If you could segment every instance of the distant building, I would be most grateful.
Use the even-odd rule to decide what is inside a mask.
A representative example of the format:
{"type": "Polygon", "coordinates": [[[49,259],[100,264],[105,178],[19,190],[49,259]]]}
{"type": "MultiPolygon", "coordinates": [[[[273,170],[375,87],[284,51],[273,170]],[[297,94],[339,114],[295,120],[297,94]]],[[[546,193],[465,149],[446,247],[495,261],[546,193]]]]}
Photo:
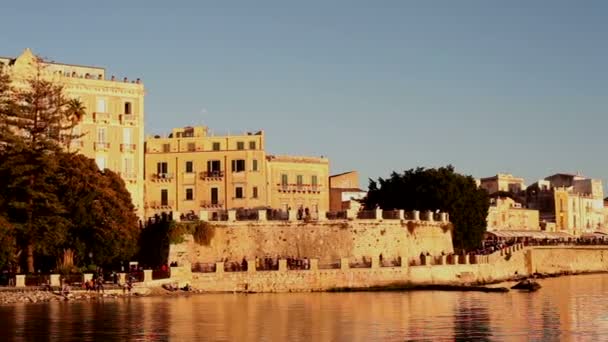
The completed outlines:
{"type": "Polygon", "coordinates": [[[523,208],[522,205],[511,198],[497,196],[491,199],[487,220],[487,227],[488,231],[505,230],[540,230],[539,221],[539,211],[530,209],[523,208]]]}
{"type": "Polygon", "coordinates": [[[147,138],[145,151],[146,181],[145,201],[146,217],[150,217],[163,212],[191,213],[198,214],[200,210],[213,211],[232,209],[254,209],[267,208],[296,210],[301,208],[314,212],[328,209],[328,179],[329,161],[325,158],[282,156],[268,156],[265,151],[265,137],[263,131],[229,135],[213,135],[206,126],[176,128],[166,137],[156,136],[147,138]]]}
{"type": "Polygon", "coordinates": [[[351,209],[357,204],[352,201],[358,201],[363,199],[368,193],[359,188],[359,175],[357,171],[351,171],[335,175],[329,177],[329,184],[330,190],[329,203],[330,201],[329,210],[332,211],[339,211],[351,209]]]}
{"type": "Polygon", "coordinates": [[[597,179],[590,179],[579,175],[565,174],[555,174],[533,184],[526,189],[526,200],[528,208],[539,210],[541,223],[554,223],[556,231],[563,231],[577,236],[583,233],[593,232],[601,229],[605,226],[603,191],[602,181],[597,179]]]}
{"type": "Polygon", "coordinates": [[[284,156],[276,156],[270,155],[266,157],[267,163],[267,179],[269,198],[268,205],[274,209],[291,210],[308,209],[312,214],[320,211],[327,212],[329,207],[329,189],[328,185],[329,167],[329,160],[326,158],[304,157],[284,156]]]}
{"type": "Polygon", "coordinates": [[[125,78],[119,82],[114,76],[107,77],[105,69],[100,67],[47,62],[41,63],[31,50],[26,49],[18,58],[0,57],[0,67],[10,75],[14,86],[19,87],[25,86],[26,80],[39,72],[45,78],[63,86],[66,97],[79,99],[85,108],[85,114],[74,130],[74,134],[83,136],[71,141],[69,148],[95,160],[100,169],[109,169],[119,173],[126,185],[138,214],[143,216],[144,182],[144,155],[143,150],[144,128],[144,87],[140,79],[129,81],[125,78]]]}
{"type": "Polygon", "coordinates": [[[499,192],[509,192],[515,194],[519,193],[525,189],[524,179],[519,177],[515,177],[510,174],[500,174],[500,173],[495,176],[484,178],[479,179],[479,187],[486,190],[489,194],[493,194],[499,192]]]}

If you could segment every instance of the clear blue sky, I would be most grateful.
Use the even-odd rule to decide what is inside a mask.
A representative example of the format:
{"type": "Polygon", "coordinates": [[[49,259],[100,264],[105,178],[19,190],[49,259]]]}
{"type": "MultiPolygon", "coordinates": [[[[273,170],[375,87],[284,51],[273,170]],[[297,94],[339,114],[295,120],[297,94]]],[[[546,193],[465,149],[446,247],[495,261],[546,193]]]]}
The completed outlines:
{"type": "Polygon", "coordinates": [[[526,178],[528,183],[555,172],[577,172],[605,180],[608,167],[605,138],[608,91],[608,2],[604,1],[346,1],[210,1],[96,1],[13,2],[0,11],[0,55],[14,56],[28,46],[41,55],[61,62],[104,66],[117,77],[142,78],[146,87],[146,128],[148,133],[168,132],[174,126],[205,124],[218,131],[266,130],[268,152],[278,154],[324,155],[330,157],[332,173],[359,169],[365,188],[369,177],[387,176],[391,171],[421,166],[433,167],[452,163],[458,171],[480,177],[507,171],[526,178]]]}

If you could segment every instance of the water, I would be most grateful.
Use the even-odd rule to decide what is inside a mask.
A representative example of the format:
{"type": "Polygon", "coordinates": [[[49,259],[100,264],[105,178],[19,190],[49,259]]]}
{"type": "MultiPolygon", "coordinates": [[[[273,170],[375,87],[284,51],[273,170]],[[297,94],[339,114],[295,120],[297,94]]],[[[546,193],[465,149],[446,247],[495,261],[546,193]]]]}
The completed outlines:
{"type": "Polygon", "coordinates": [[[199,340],[222,341],[333,341],[476,340],[597,341],[608,340],[608,275],[587,275],[541,280],[543,288],[535,293],[526,293],[422,292],[269,294],[244,295],[240,294],[200,295],[189,297],[152,297],[73,303],[24,304],[0,307],[0,340],[31,341],[60,340],[93,341],[194,341],[199,340]]]}

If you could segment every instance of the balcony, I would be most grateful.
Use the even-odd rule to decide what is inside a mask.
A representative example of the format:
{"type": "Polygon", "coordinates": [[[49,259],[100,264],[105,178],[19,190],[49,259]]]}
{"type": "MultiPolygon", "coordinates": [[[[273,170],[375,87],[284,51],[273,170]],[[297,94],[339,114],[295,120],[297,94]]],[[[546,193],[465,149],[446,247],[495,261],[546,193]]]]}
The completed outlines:
{"type": "Polygon", "coordinates": [[[136,116],[133,114],[124,114],[120,115],[120,121],[122,125],[129,125],[133,126],[136,124],[137,120],[136,116]]]}
{"type": "Polygon", "coordinates": [[[145,208],[148,209],[172,209],[174,205],[174,201],[151,201],[145,203],[145,208]]]}
{"type": "Polygon", "coordinates": [[[136,148],[136,144],[121,144],[120,146],[121,152],[135,152],[136,148]]]}
{"type": "Polygon", "coordinates": [[[278,183],[277,186],[279,192],[283,192],[288,193],[288,192],[295,193],[314,193],[318,194],[321,190],[321,186],[317,184],[282,184],[278,183]]]}
{"type": "Polygon", "coordinates": [[[110,146],[110,143],[108,142],[96,142],[95,145],[95,151],[105,151],[109,150],[110,146]]]}
{"type": "Polygon", "coordinates": [[[219,209],[223,208],[223,202],[219,201],[214,202],[212,201],[206,201],[204,200],[200,202],[200,207],[202,208],[206,208],[219,209]]]}
{"type": "Polygon", "coordinates": [[[151,175],[151,180],[157,182],[169,182],[173,180],[173,174],[169,173],[155,173],[151,175]]]}
{"type": "Polygon", "coordinates": [[[137,173],[133,172],[120,172],[119,174],[123,180],[132,182],[137,180],[137,173]]]}
{"type": "Polygon", "coordinates": [[[111,118],[111,114],[110,113],[94,112],[93,114],[93,118],[95,122],[109,122],[111,118]]]}
{"type": "Polygon", "coordinates": [[[199,173],[199,176],[201,180],[208,181],[220,181],[222,180],[224,176],[224,172],[222,171],[204,171],[199,173]]]}

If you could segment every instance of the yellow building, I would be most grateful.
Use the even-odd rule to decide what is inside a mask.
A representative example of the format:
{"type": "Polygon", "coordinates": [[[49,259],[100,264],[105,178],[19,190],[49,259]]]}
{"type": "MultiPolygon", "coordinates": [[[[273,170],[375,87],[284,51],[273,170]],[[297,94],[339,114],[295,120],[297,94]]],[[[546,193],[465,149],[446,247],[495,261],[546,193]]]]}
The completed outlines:
{"type": "Polygon", "coordinates": [[[496,176],[484,178],[481,178],[479,182],[479,187],[485,189],[489,194],[493,194],[497,192],[505,192],[518,193],[525,189],[524,179],[519,177],[515,177],[511,174],[497,174],[496,176]]]}
{"type": "Polygon", "coordinates": [[[308,209],[312,214],[320,211],[327,212],[329,208],[329,187],[328,183],[329,175],[329,160],[324,158],[283,156],[268,156],[267,158],[269,193],[269,206],[277,209],[290,210],[308,209]]]}
{"type": "Polygon", "coordinates": [[[147,137],[146,142],[146,217],[162,212],[197,213],[201,210],[263,207],[267,205],[264,136],[263,131],[227,136],[214,136],[209,134],[207,126],[175,128],[168,137],[147,137]]]}
{"type": "Polygon", "coordinates": [[[495,198],[492,198],[488,212],[487,223],[487,227],[488,231],[505,230],[540,230],[539,219],[539,211],[530,209],[522,208],[521,204],[508,197],[499,197],[495,198]]]}
{"type": "Polygon", "coordinates": [[[265,150],[264,131],[248,132],[237,135],[212,135],[206,126],[175,128],[167,137],[154,136],[146,138],[145,171],[146,182],[145,201],[145,216],[149,217],[162,212],[172,212],[182,214],[192,213],[197,214],[202,210],[211,211],[231,209],[288,208],[296,209],[301,206],[321,210],[327,210],[328,202],[327,182],[328,168],[328,160],[321,158],[289,157],[267,156],[265,150]]]}
{"type": "Polygon", "coordinates": [[[590,179],[579,175],[565,174],[555,174],[537,182],[528,188],[527,195],[527,202],[529,207],[539,210],[542,222],[554,223],[556,231],[565,232],[577,236],[586,233],[592,233],[599,230],[605,229],[605,216],[602,181],[598,179],[590,179]]]}
{"type": "Polygon", "coordinates": [[[63,85],[66,96],[79,99],[86,108],[86,115],[73,132],[84,136],[71,142],[70,150],[76,150],[90,158],[95,159],[100,169],[108,168],[120,174],[124,181],[139,215],[143,215],[144,178],[143,174],[144,162],[143,148],[144,110],[144,87],[140,80],[129,81],[125,78],[121,81],[117,81],[114,76],[107,80],[105,69],[100,67],[65,64],[52,62],[40,64],[32,52],[27,48],[18,58],[0,58],[0,66],[6,70],[16,84],[22,84],[28,78],[41,70],[42,76],[63,85]]]}

